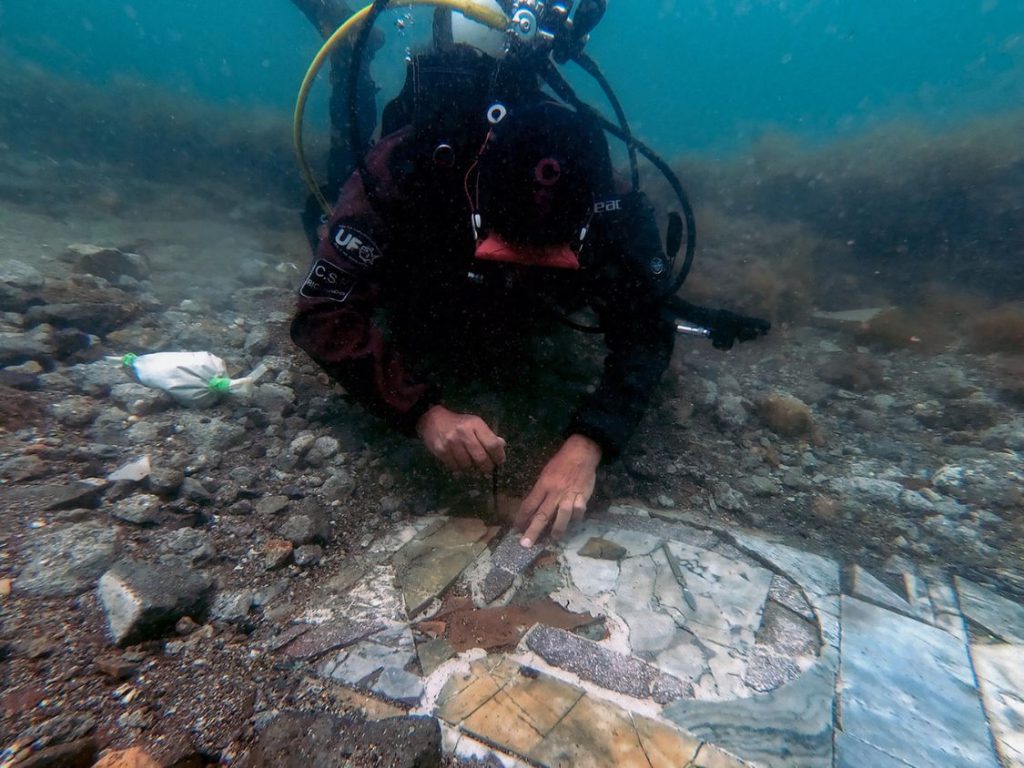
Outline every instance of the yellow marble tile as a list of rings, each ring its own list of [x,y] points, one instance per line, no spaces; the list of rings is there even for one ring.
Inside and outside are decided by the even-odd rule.
[[[691,763],[689,768],[750,768],[750,764],[743,761],[718,748],[713,745],[705,743],[697,755],[696,759]]]
[[[653,768],[675,768],[688,765],[695,757],[702,743],[699,739],[682,733],[671,727],[645,717],[634,715],[632,719],[643,750]]]
[[[465,730],[492,743],[503,745],[511,751],[522,756],[528,755],[574,706],[583,695],[583,691],[548,677],[532,679],[523,677],[521,681],[513,681],[466,719],[462,725]]]
[[[468,672],[455,675],[448,680],[439,696],[437,716],[452,724],[459,724],[493,698],[495,694],[503,688],[517,671],[516,666],[503,662],[496,664],[491,660],[473,662]]]

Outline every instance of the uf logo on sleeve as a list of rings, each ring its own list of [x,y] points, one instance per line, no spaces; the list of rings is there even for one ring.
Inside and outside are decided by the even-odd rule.
[[[340,255],[351,261],[356,265],[366,268],[371,267],[383,254],[369,236],[352,227],[345,224],[338,224],[335,229],[332,238],[332,244],[336,252]]]

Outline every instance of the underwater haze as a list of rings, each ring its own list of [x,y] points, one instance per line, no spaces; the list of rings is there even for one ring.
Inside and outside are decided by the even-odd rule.
[[[1024,4],[1018,0],[979,0],[952,2],[865,0],[855,3],[838,0],[793,1],[742,0],[735,2],[648,0],[611,0],[605,20],[593,36],[590,52],[604,67],[640,134],[666,152],[737,148],[768,130],[781,130],[816,140],[852,133],[897,118],[919,120],[928,126],[948,126],[972,117],[1019,109],[1024,93]],[[136,79],[214,103],[290,110],[299,81],[317,45],[317,34],[285,0],[202,2],[198,0],[85,3],[63,0],[34,3],[5,0],[0,6],[0,50],[57,74],[100,84]]]

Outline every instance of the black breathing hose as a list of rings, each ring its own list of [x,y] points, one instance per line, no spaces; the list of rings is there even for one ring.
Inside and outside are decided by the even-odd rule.
[[[550,85],[557,95],[577,110],[595,120],[604,130],[613,135],[641,154],[658,169],[671,186],[682,208],[685,221],[686,237],[685,255],[682,267],[666,287],[665,296],[674,295],[685,281],[692,267],[695,254],[696,238],[696,227],[694,214],[687,195],[677,176],[663,159],[647,145],[621,129],[579,98],[550,60],[542,74],[546,82]]]
[[[597,63],[584,52],[580,52],[573,60],[579,66],[599,84],[615,113],[622,131],[632,139],[632,135],[625,112],[617,96],[606,78]],[[636,146],[632,143],[627,143],[627,149],[630,163],[631,185],[634,192],[639,190],[640,182]]]

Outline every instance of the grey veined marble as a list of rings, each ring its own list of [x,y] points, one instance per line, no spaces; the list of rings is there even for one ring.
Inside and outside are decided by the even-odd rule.
[[[845,595],[842,599],[842,664],[839,689],[842,731],[847,735],[912,766],[941,766],[945,768],[997,768],[998,764],[974,682],[974,676],[964,642],[941,630]],[[853,762],[842,762],[843,768],[856,768]]]

